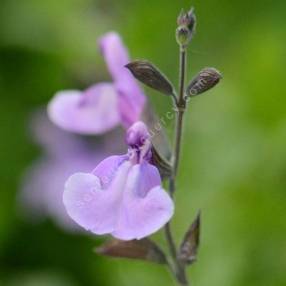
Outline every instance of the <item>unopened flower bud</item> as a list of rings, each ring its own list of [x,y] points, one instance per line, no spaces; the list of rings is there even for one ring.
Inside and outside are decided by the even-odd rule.
[[[194,9],[192,8],[186,13],[182,10],[177,20],[178,27],[179,26],[187,26],[191,33],[193,33],[195,28],[196,22],[196,18],[194,13]]]
[[[147,129],[147,127],[143,122],[139,121],[136,121],[127,131],[126,138],[126,143],[130,146],[136,146],[140,147],[143,146],[150,137],[150,135]]]
[[[192,7],[187,13],[182,10],[177,20],[178,27],[176,31],[176,37],[177,41],[180,46],[185,47],[189,44],[195,31],[196,22],[196,18]]]
[[[179,26],[176,31],[176,39],[178,44],[183,47],[186,47],[189,43],[191,39],[191,34],[189,30],[186,26]]]
[[[186,91],[187,96],[192,97],[200,94],[212,88],[219,82],[222,77],[222,76],[219,71],[214,68],[204,68],[203,70],[198,73],[198,74],[189,84]]]

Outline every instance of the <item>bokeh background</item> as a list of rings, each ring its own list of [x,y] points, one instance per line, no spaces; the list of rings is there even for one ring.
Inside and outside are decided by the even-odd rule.
[[[220,85],[206,95],[193,99],[186,117],[185,134],[176,201],[177,209],[173,223],[177,241],[179,241],[198,210],[202,210],[202,238],[198,262],[188,272],[194,285],[231,286],[251,285],[255,286],[286,285],[286,152],[286,92],[285,77],[286,55],[286,4],[284,0],[269,1],[265,0],[242,1],[216,0],[170,1],[162,0],[151,1],[76,0],[1,0],[0,5],[0,183],[0,286],[68,286],[115,285],[119,286],[174,285],[166,269],[156,265],[124,260],[112,260],[96,256],[92,251],[103,239],[81,233],[66,231],[50,217],[34,220],[25,215],[18,202],[23,182],[23,174],[42,154],[42,148],[33,142],[29,129],[31,114],[41,106],[45,106],[56,90],[71,88],[83,88],[92,83],[109,78],[106,68],[97,48],[96,39],[105,32],[112,30],[120,32],[131,53],[132,58],[146,58],[158,65],[172,80],[177,81],[178,49],[174,39],[177,15],[182,7],[195,6],[198,21],[197,32],[189,51],[189,78],[205,66],[214,66],[223,73],[224,78]],[[146,89],[150,99],[154,103],[158,114],[162,116],[171,108],[168,98]],[[154,238],[165,246],[162,234],[156,234]],[[167,121],[167,130],[170,135],[174,124]]]

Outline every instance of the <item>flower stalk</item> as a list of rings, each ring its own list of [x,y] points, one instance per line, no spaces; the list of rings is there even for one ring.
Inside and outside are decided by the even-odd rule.
[[[185,92],[186,63],[187,56],[185,47],[180,47],[180,56],[179,79],[179,94],[176,101],[174,101],[174,109],[176,112],[176,119],[174,151],[172,161],[172,173],[169,180],[169,192],[172,198],[176,189],[176,178],[179,164],[181,147],[184,114],[186,107],[186,102],[184,94]],[[188,282],[185,271],[185,267],[178,259],[177,250],[175,242],[172,234],[170,222],[165,225],[165,233],[168,244],[170,254],[171,254],[173,266],[173,272],[180,286],[181,285],[188,285]]]
[[[174,148],[172,162],[171,174],[169,178],[169,193],[173,199],[176,188],[177,175],[180,161],[181,145],[183,130],[184,115],[187,105],[188,100],[192,97],[208,90],[215,86],[221,78],[221,74],[214,68],[205,68],[189,83],[187,89],[185,85],[187,58],[187,48],[190,43],[195,32],[196,23],[196,19],[193,8],[186,13],[181,12],[178,19],[178,27],[176,31],[176,38],[180,48],[179,81],[179,95],[173,94],[174,99],[173,101],[176,114]],[[172,259],[170,268],[179,285],[184,286],[188,286],[189,284],[186,272],[186,266],[191,264],[196,261],[200,235],[200,212],[197,217],[187,232],[179,250],[177,248],[171,229],[170,221],[165,225],[165,234],[168,245],[170,255]]]

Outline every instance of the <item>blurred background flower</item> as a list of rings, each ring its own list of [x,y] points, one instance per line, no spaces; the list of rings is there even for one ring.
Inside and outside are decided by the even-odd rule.
[[[193,99],[186,120],[183,162],[181,166],[176,204],[179,205],[174,220],[177,241],[179,241],[198,209],[202,208],[202,242],[198,262],[188,274],[196,285],[240,286],[250,284],[254,286],[285,285],[286,247],[286,220],[285,209],[286,163],[285,146],[286,138],[285,87],[283,83],[285,62],[286,28],[285,13],[286,3],[282,0],[273,1],[263,0],[230,2],[225,0],[159,1],[68,0],[55,1],[17,0],[2,0],[0,4],[0,90],[1,94],[0,115],[1,129],[0,202],[0,285],[38,285],[139,285],[172,285],[166,272],[161,267],[140,262],[110,260],[96,256],[91,249],[101,241],[96,237],[63,231],[55,213],[46,211],[46,207],[40,208],[42,214],[52,217],[36,224],[24,219],[23,212],[18,212],[19,193],[23,188],[23,175],[33,163],[47,166],[54,170],[59,157],[51,158],[46,146],[34,144],[28,129],[30,115],[40,106],[45,105],[56,91],[70,88],[83,89],[93,83],[110,79],[95,42],[99,36],[112,29],[119,31],[134,58],[145,58],[155,63],[173,80],[177,80],[178,53],[175,38],[176,19],[181,8],[195,5],[198,22],[197,31],[190,49],[189,75],[193,75],[206,66],[215,66],[223,73],[224,78],[221,84],[208,94]],[[149,89],[144,89],[159,115],[164,117],[171,107],[170,102]],[[88,141],[89,149],[95,156],[102,139],[84,137],[78,141]],[[169,136],[173,128],[172,121],[165,120]],[[164,244],[163,238],[158,233],[154,238]]]
[[[20,202],[31,219],[38,219],[42,216],[51,216],[59,226],[68,230],[80,230],[77,226],[66,213],[63,203],[63,191],[65,183],[69,176],[77,172],[91,172],[99,162],[103,159],[105,155],[111,152],[121,152],[124,148],[124,132],[116,131],[100,138],[92,139],[66,132],[54,125],[48,118],[45,109],[37,111],[32,117],[31,124],[32,137],[43,149],[44,154],[29,167],[24,175],[20,197]]]

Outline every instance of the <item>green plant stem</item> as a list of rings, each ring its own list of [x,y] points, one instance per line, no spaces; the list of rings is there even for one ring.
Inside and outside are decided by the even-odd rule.
[[[173,260],[176,260],[177,256],[177,252],[175,243],[172,236],[171,227],[169,222],[168,222],[165,227],[165,233],[168,244],[169,249],[171,256]]]
[[[181,48],[180,53],[180,60],[179,83],[179,94],[177,100],[175,101],[176,119],[175,138],[172,169],[172,174],[169,180],[169,191],[172,198],[176,189],[176,177],[178,169],[180,156],[183,125],[183,119],[186,106],[186,102],[184,98],[185,83],[186,65],[186,50]],[[189,286],[185,271],[185,265],[181,264],[177,257],[177,249],[173,237],[171,229],[170,223],[167,223],[165,227],[165,233],[170,253],[172,258],[173,266],[173,272],[179,285],[184,286]]]
[[[183,118],[186,106],[186,102],[184,98],[185,85],[186,63],[186,50],[181,48],[180,53],[180,63],[179,84],[179,97],[177,102],[176,111],[177,115],[176,120],[176,125],[175,132],[176,130],[175,139],[174,153],[173,172],[173,176],[176,177],[177,172],[179,164],[181,145],[182,134],[183,126]],[[175,191],[175,187],[174,190],[172,191]],[[175,177],[174,180],[175,182]]]

